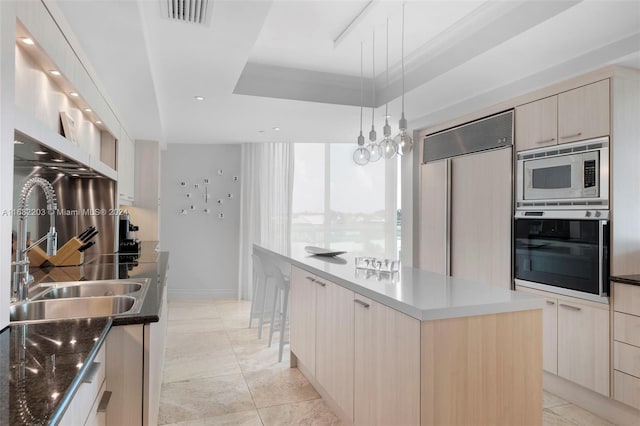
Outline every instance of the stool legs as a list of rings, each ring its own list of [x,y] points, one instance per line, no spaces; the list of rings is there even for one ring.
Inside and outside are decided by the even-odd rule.
[[[289,288],[285,288],[283,291],[284,300],[283,301],[282,317],[280,327],[279,355],[278,362],[282,362],[284,343],[285,345],[285,331],[288,313]]]

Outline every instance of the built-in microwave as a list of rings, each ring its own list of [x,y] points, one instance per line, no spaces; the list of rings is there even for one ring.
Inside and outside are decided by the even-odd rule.
[[[552,210],[550,211],[516,211],[514,231],[514,272],[516,284],[538,289],[599,302],[608,303],[609,283],[609,210]]]
[[[598,209],[608,209],[609,163],[609,141],[607,136],[601,138],[520,152],[517,156],[517,168],[516,209],[583,209],[587,208]]]

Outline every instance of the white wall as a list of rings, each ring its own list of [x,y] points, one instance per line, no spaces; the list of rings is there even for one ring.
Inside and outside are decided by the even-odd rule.
[[[160,245],[162,250],[171,251],[171,277],[168,290],[170,298],[236,298],[238,285],[238,263],[240,220],[240,182],[232,180],[234,176],[240,177],[241,165],[241,145],[205,145],[169,144],[166,150],[162,152],[161,205]],[[211,196],[205,204],[205,191]],[[180,214],[181,209],[188,209],[187,215]],[[225,214],[223,219],[218,218],[219,213]],[[208,214],[204,212],[205,207],[211,210]],[[208,185],[204,183],[205,178],[210,180]],[[218,198],[223,202],[220,206],[217,202]],[[192,204],[196,210],[188,210]],[[186,187],[181,186],[181,182],[186,182]],[[187,198],[186,193],[191,193],[191,198]],[[221,168],[223,175],[217,174]]]

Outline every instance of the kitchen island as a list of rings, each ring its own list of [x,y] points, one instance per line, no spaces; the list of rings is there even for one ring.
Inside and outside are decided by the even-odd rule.
[[[168,253],[155,251],[156,243],[143,244],[142,254],[136,256],[113,254],[87,256],[83,265],[67,267],[31,268],[37,282],[57,282],[138,278],[149,278],[149,286],[139,312],[115,317],[44,321],[22,324],[12,324],[0,333],[0,425],[65,424],[78,424],[75,418],[68,416],[74,405],[84,405],[82,412],[96,411],[92,400],[87,403],[79,395],[88,378],[103,377],[104,389],[93,379],[95,391],[100,399],[104,390],[114,390],[108,408],[113,414],[107,424],[143,424],[143,418],[153,417],[153,413],[143,412],[149,404],[143,404],[143,392],[153,392],[154,386],[140,382],[138,390],[130,389],[136,394],[136,398],[124,397],[115,391],[115,387],[123,388],[125,384],[122,370],[104,368],[106,359],[119,361],[126,353],[124,348],[141,351],[138,357],[128,360],[129,365],[141,364],[140,381],[149,376],[148,354],[143,354],[146,342],[136,346],[122,340],[123,336],[133,337],[131,330],[146,330],[148,335],[158,331],[156,325],[166,321],[166,273],[168,265]],[[119,421],[118,405],[123,399],[134,401],[140,406],[136,415],[139,421]],[[161,376],[154,374],[150,379],[159,382]],[[111,349],[105,347],[111,338],[114,342]],[[101,364],[102,368],[96,375],[95,367]],[[158,354],[154,353],[153,361],[157,363]],[[157,345],[164,347],[163,339]],[[84,424],[84,415],[79,424]]]
[[[501,424],[542,425],[542,298],[407,267],[394,274],[373,273],[355,268],[354,258],[349,256],[325,257],[303,255],[286,256],[254,245],[254,252],[278,262],[291,265],[290,321],[291,361],[310,381],[336,413],[347,423],[364,424],[486,425]]]

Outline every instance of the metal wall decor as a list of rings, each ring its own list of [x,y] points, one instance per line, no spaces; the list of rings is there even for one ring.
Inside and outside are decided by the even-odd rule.
[[[212,181],[210,178],[205,178],[200,182],[196,182],[190,183],[186,180],[179,181],[179,187],[183,190],[187,190],[191,189],[191,192],[184,192],[183,197],[189,200],[189,204],[179,210],[180,215],[194,214],[200,212],[206,215],[210,214],[212,210],[209,206],[209,202],[212,198],[212,194],[210,188]],[[226,192],[226,196],[217,199],[216,202],[220,209],[224,203],[224,198],[233,199],[235,195],[231,192]],[[232,176],[229,180],[234,183],[239,181],[239,176]],[[224,176],[224,169],[217,169],[217,176]],[[218,211],[217,215],[218,219],[224,219],[224,212]],[[203,205],[198,204],[203,201]]]

